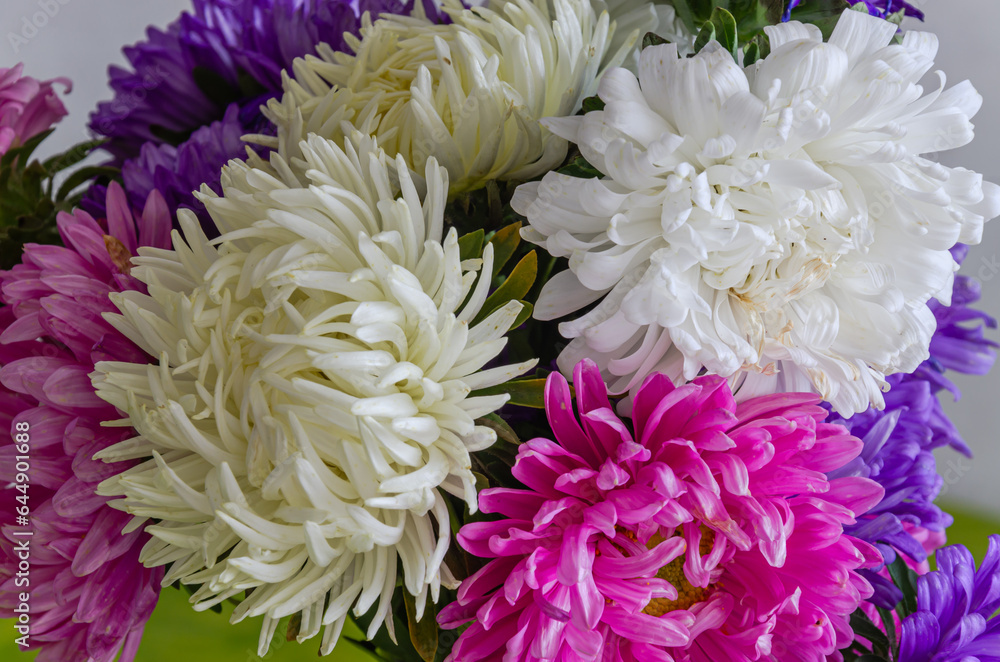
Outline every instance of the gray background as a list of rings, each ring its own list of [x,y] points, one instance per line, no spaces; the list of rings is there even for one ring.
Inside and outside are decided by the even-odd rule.
[[[41,79],[63,76],[73,79],[74,91],[64,100],[70,114],[47,144],[46,152],[58,151],[86,138],[85,126],[88,114],[98,100],[107,99],[106,64],[124,62],[119,48],[142,38],[147,24],[164,26],[190,5],[187,0],[0,0],[0,66],[10,66],[19,61],[26,62],[26,73]],[[937,33],[942,41],[936,66],[947,73],[952,84],[970,77],[985,99],[977,121],[977,138],[974,144],[940,156],[947,165],[962,165],[984,174],[989,181],[1000,182],[1000,104],[1000,41],[995,38],[995,26],[1000,25],[1000,3],[996,0],[922,0],[917,3],[929,16],[923,27],[916,21],[907,22],[908,29],[928,29]],[[946,407],[976,454],[974,462],[949,451],[939,453],[940,468],[946,480],[945,495],[949,501],[962,503],[986,512],[1000,514],[1000,400],[1000,367],[987,377],[960,377],[956,379],[965,394],[960,402],[946,402]],[[1000,317],[1000,280],[993,282],[1000,271],[1000,227],[987,227],[985,242],[971,251],[964,272],[979,277],[987,287],[982,308]],[[15,51],[9,33],[30,38]],[[33,19],[41,28],[26,27]]]

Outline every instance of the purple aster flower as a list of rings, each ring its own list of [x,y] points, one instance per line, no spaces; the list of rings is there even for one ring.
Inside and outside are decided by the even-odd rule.
[[[164,31],[150,26],[146,40],[123,50],[134,70],[113,66],[109,69],[110,83],[116,98],[100,104],[91,117],[91,130],[110,139],[104,148],[112,154],[117,165],[139,156],[144,144],[182,143],[196,130],[222,118],[230,103],[251,101],[268,92],[275,94],[281,91],[281,70],[291,67],[294,58],[313,52],[320,42],[341,46],[344,32],[358,30],[358,18],[350,0],[195,0],[193,13],[184,13]]]
[[[140,246],[168,247],[171,219],[159,194],[151,194],[141,215],[133,213],[120,186],[112,184],[107,194],[108,219],[96,220],[83,211],[60,215],[57,224],[65,246],[26,245],[21,264],[0,274],[0,299],[7,305],[0,309],[0,485],[8,485],[6,503],[16,504],[16,455],[29,455],[31,487],[29,491],[31,568],[30,582],[31,648],[39,648],[38,662],[130,662],[135,656],[144,626],[157,601],[163,568],[146,569],[138,558],[149,535],[129,515],[108,506],[108,499],[97,494],[98,483],[130,467],[132,462],[106,464],[93,455],[136,434],[129,428],[103,426],[102,422],[121,418],[120,412],[96,396],[89,376],[98,360],[146,361],[149,357],[109,324],[101,314],[116,311],[108,293],[143,289],[144,285],[129,274],[129,259]],[[15,617],[22,588],[17,581],[19,559],[16,547],[26,526],[16,521],[13,507],[0,508],[0,617]]]
[[[977,570],[972,554],[964,546],[956,545],[939,550],[936,555],[937,569],[920,577],[917,583],[917,611],[903,620],[901,624],[899,662],[995,662],[1000,660],[1000,619],[994,618],[1000,606],[1000,535],[991,535],[985,558]]]
[[[918,18],[921,22],[924,18],[924,13],[905,0],[846,0],[845,6],[850,7],[858,2],[862,2],[866,5],[869,15],[886,18],[903,10],[905,16]],[[783,23],[791,19],[791,10],[802,4],[803,0],[791,0],[786,8],[782,18]]]
[[[934,299],[930,300],[929,305],[937,320],[937,328],[930,344],[930,360],[921,365],[914,375],[932,382],[938,390],[948,390],[957,399],[961,396],[955,384],[942,375],[946,369],[965,374],[983,375],[989,372],[995,362],[997,343],[986,338],[984,334],[986,328],[997,329],[997,321],[986,313],[971,307],[981,299],[981,284],[972,277],[957,274],[954,283],[951,304],[946,306]],[[957,264],[963,264],[970,248],[962,243],[950,249]]]
[[[192,209],[198,214],[205,208],[196,199],[193,192],[199,189],[206,182],[217,194],[221,194],[220,167],[230,159],[245,155],[245,144],[240,140],[246,129],[240,120],[240,110],[238,104],[231,104],[222,119],[196,130],[187,141],[176,147],[172,145],[147,143],[141,148],[139,157],[125,162],[122,172],[125,187],[131,196],[145,198],[154,190],[159,191],[172,211],[182,208]]]
[[[881,502],[844,529],[846,533],[875,545],[887,563],[895,561],[897,549],[916,561],[924,561],[927,556],[924,546],[914,536],[914,531],[943,532],[952,522],[952,518],[934,503],[944,482],[937,470],[932,449],[947,445],[967,452],[967,449],[943,411],[931,382],[908,375],[894,375],[888,379],[892,389],[885,395],[886,405],[884,410],[871,409],[846,419],[833,414],[830,420],[844,426],[865,443],[862,453],[845,467],[830,473],[830,477],[859,476],[873,479],[885,489],[885,496]],[[875,586],[874,604],[888,608],[899,601],[901,595],[888,579],[871,570],[862,570],[862,574]]]
[[[934,504],[943,484],[932,450],[946,445],[970,457],[972,453],[945,413],[936,394],[945,389],[959,398],[958,388],[945,376],[946,368],[968,374],[985,374],[994,363],[996,343],[984,337],[984,328],[996,328],[996,320],[970,306],[980,299],[980,285],[968,276],[956,276],[950,306],[932,299],[930,306],[937,320],[937,328],[930,344],[931,358],[911,374],[889,376],[890,391],[885,395],[885,408],[880,411],[871,409],[847,419],[835,416],[831,419],[845,426],[865,443],[863,453],[851,463],[830,476],[863,476],[876,480],[885,490],[885,499],[846,530],[852,535],[876,545],[887,563],[894,561],[898,550],[917,563],[927,559],[925,545],[913,535],[924,530],[940,535],[951,523],[953,518]],[[900,594],[887,578],[868,571],[866,576],[876,589],[873,602],[887,608],[899,600]],[[959,246],[952,250],[957,262],[964,261],[967,247]]]
[[[237,138],[243,134],[267,132],[267,123],[258,108],[282,91],[282,70],[290,69],[295,58],[314,53],[318,43],[327,43],[337,50],[344,48],[344,32],[358,33],[360,11],[401,13],[406,8],[407,0],[194,0],[193,13],[184,13],[164,31],[150,26],[146,40],[123,50],[133,69],[112,66],[109,71],[114,100],[101,103],[91,117],[90,128],[110,140],[102,147],[112,155],[111,165],[122,167],[131,203],[140,205],[153,185],[164,190],[171,213],[179,207],[192,208],[207,222],[203,206],[191,194],[203,181],[216,188],[222,167],[229,159],[245,157],[245,147]],[[89,197],[87,209],[100,213],[104,190],[96,188]],[[431,0],[422,0],[424,8],[435,18],[439,16]]]

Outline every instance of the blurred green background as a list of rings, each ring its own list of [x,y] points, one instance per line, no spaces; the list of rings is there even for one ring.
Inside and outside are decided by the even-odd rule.
[[[180,590],[166,589],[146,629],[136,662],[177,662],[178,658],[186,662],[292,662],[318,659],[319,637],[300,644],[285,641],[284,636],[277,635],[267,656],[262,658],[256,655],[260,619],[249,619],[237,625],[228,625],[229,607],[223,614],[194,612],[187,602],[187,594]],[[949,544],[959,543],[967,546],[979,560],[985,552],[988,534],[1000,532],[1000,522],[983,515],[943,504],[944,508],[955,516],[955,523],[948,531]],[[21,653],[13,642],[15,635],[11,621],[0,621],[4,635],[0,640],[0,660],[7,662],[27,661],[34,658],[34,653]],[[370,662],[374,659],[347,641],[342,641],[327,659],[336,662]],[[344,634],[360,638],[360,632],[349,623]]]

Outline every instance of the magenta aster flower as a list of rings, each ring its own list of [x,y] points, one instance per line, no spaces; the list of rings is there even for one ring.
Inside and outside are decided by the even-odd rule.
[[[168,247],[171,221],[161,196],[151,194],[141,215],[132,214],[121,187],[114,183],[107,194],[108,219],[99,221],[82,211],[60,215],[58,225],[65,247],[27,244],[22,263],[0,274],[0,299],[9,306],[0,309],[0,426],[0,485],[15,482],[15,425],[28,423],[31,485],[29,495],[31,540],[30,606],[32,647],[41,649],[38,662],[102,662],[133,660],[145,625],[157,600],[163,568],[145,569],[138,556],[148,537],[129,515],[108,506],[108,499],[95,494],[99,482],[130,467],[130,462],[107,464],[93,456],[103,449],[135,435],[132,429],[100,425],[122,415],[95,395],[89,376],[98,360],[147,360],[146,355],[100,316],[115,310],[108,293],[142,289],[143,285],[129,274],[129,259],[140,246]],[[15,522],[13,508],[0,508],[0,616],[11,617],[23,587],[16,583],[18,559],[13,546],[22,540],[13,533],[26,528]],[[16,503],[10,487],[8,503]]]
[[[71,88],[70,80],[62,78],[43,82],[27,76],[22,76],[23,64],[18,64],[11,68],[0,68],[0,155],[4,154],[13,146],[18,146],[34,136],[47,130],[64,117],[68,113],[53,88],[53,83],[59,83],[65,86],[67,93]]]
[[[574,377],[578,414],[574,416],[568,384],[557,372],[548,378],[545,408],[555,440],[537,438],[521,445],[513,474],[527,489],[494,488],[480,492],[480,510],[504,516],[503,520],[466,524],[457,538],[472,555],[494,559],[460,586],[457,602],[442,610],[439,620],[447,628],[475,619],[459,638],[449,659],[456,661],[505,660],[705,662],[787,659],[821,662],[854,639],[848,617],[871,593],[871,585],[856,572],[882,561],[873,546],[843,534],[843,528],[881,499],[882,488],[866,477],[828,479],[825,473],[855,458],[863,444],[840,426],[824,423],[826,413],[816,396],[796,392],[759,397],[737,405],[724,379],[709,375],[677,388],[661,373],[648,378],[635,396],[632,426],[615,416],[597,366],[588,361],[577,364]]]

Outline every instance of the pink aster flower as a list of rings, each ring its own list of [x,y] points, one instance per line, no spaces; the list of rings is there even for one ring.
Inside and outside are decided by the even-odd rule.
[[[0,309],[0,427],[0,485],[15,483],[15,456],[24,454],[14,439],[27,423],[30,487],[27,503],[30,510],[28,527],[14,520],[17,492],[8,486],[0,513],[0,617],[14,617],[20,593],[28,591],[31,620],[30,647],[39,649],[38,662],[112,662],[121,650],[121,662],[133,660],[144,626],[157,600],[163,568],[147,569],[139,562],[139,553],[148,537],[129,515],[109,506],[108,499],[95,494],[99,482],[130,467],[130,462],[107,464],[93,456],[104,448],[134,436],[132,429],[101,426],[102,422],[122,418],[116,410],[95,395],[89,376],[98,360],[146,360],[147,356],[103,319],[101,313],[115,311],[108,293],[140,289],[143,285],[129,274],[129,258],[141,246],[168,247],[171,220],[158,193],[151,194],[141,215],[132,214],[121,187],[112,184],[107,194],[108,218],[100,221],[81,211],[59,215],[58,225],[65,247],[27,244],[22,263],[0,274],[0,299],[9,306]],[[29,587],[18,581],[17,531],[31,530]]]
[[[69,93],[71,86],[69,80],[64,78],[42,82],[27,76],[22,76],[23,65],[19,64],[11,68],[0,68],[0,155],[4,154],[13,146],[18,146],[34,136],[48,129],[68,114],[53,88],[53,82],[63,84]]]
[[[769,660],[823,661],[854,640],[848,617],[873,590],[856,571],[882,560],[872,546],[843,534],[843,527],[880,500],[884,490],[872,480],[854,477],[828,480],[825,474],[857,456],[863,445],[842,427],[823,422],[827,414],[813,394],[789,393],[759,397],[737,405],[724,379],[709,375],[677,388],[661,373],[647,379],[635,397],[632,426],[615,415],[596,364],[584,361],[575,368],[576,416],[566,379],[553,373],[546,386],[546,410],[555,439],[533,439],[520,447],[513,474],[527,489],[494,488],[480,492],[480,510],[504,516],[503,520],[466,524],[457,539],[474,556],[494,559],[460,586],[457,602],[442,611],[438,620],[447,628],[475,619],[458,639],[450,661],[515,660],[686,662]]]

